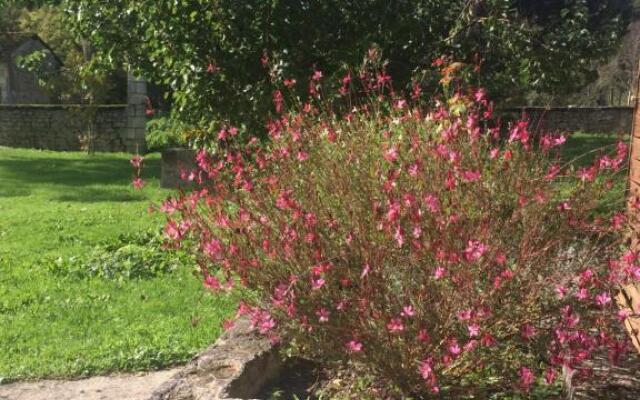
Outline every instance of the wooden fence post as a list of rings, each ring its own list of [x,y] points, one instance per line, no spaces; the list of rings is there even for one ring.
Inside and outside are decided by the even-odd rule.
[[[634,97],[630,98],[634,108],[630,144],[631,148],[630,155],[629,178],[627,201],[627,215],[631,228],[631,233],[630,242],[632,251],[637,252],[640,250],[640,211],[637,206],[640,195],[640,83],[640,66],[639,64]],[[617,304],[622,310],[626,310],[632,314],[630,317],[626,318],[624,323],[635,347],[640,353],[640,308],[640,284],[622,286],[619,293],[616,297]]]

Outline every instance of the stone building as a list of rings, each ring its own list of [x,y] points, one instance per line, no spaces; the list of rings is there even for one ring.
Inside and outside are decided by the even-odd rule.
[[[19,59],[40,50],[44,55],[44,61],[42,65],[46,73],[54,73],[59,70],[62,65],[61,61],[46,43],[35,34],[19,33],[0,36],[0,104],[49,104],[55,102],[55,96],[49,93],[38,84],[37,74],[19,67],[18,63]]]

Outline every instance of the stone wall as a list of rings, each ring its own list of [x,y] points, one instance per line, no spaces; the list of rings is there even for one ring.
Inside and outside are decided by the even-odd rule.
[[[85,107],[76,105],[0,105],[0,146],[33,148],[63,151],[86,150],[86,137],[89,125],[87,120],[91,115]],[[132,149],[131,139],[127,137],[127,105],[100,105],[95,108],[94,131],[93,135],[95,139],[94,151],[127,151]],[[142,146],[140,150],[144,152],[144,137]]]
[[[591,133],[614,134],[627,134],[631,132],[633,107],[553,107],[547,108],[541,107],[504,108],[500,113],[507,119],[514,119],[523,114],[528,116],[534,129],[545,131],[561,131],[572,132],[579,131]]]
[[[127,104],[87,106],[79,105],[39,104],[0,104],[0,146],[35,148],[62,151],[88,150],[88,135],[94,138],[92,150],[104,152],[122,151],[133,153],[142,153],[146,151],[145,131],[147,119],[146,110],[146,83],[144,79],[129,74],[128,81]]]

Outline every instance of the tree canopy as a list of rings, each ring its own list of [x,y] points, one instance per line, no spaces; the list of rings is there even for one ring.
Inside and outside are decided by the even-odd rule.
[[[259,60],[267,54],[271,62],[272,72],[282,77],[296,77],[300,87],[305,87],[304,78],[317,68],[327,76],[344,73],[348,66],[357,65],[370,47],[376,45],[388,61],[387,68],[398,88],[407,87],[415,75],[429,69],[433,59],[446,54],[459,61],[470,63],[482,59],[482,82],[493,94],[504,99],[515,98],[530,90],[551,93],[567,92],[579,88],[594,76],[594,60],[602,59],[614,49],[625,30],[631,13],[631,0],[270,0],[176,0],[171,2],[150,0],[66,0],[66,8],[74,19],[76,32],[90,41],[101,61],[107,65],[125,63],[151,81],[171,87],[177,108],[183,116],[192,118],[245,119],[265,113],[273,87]]]

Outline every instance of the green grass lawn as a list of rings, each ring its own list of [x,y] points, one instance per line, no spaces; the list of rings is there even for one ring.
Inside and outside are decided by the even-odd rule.
[[[628,137],[618,137],[614,135],[608,135],[578,132],[569,137],[566,144],[562,147],[562,151],[561,155],[564,162],[573,162],[576,168],[591,166],[597,157],[603,153],[615,153],[616,144],[619,139],[624,139],[628,144]],[[628,177],[628,170],[624,169],[616,173],[613,187],[605,195],[600,201],[600,205],[597,211],[600,215],[606,217],[624,208]],[[568,187],[576,183],[576,178],[565,182]]]
[[[188,266],[150,279],[126,279],[112,280],[96,277],[80,278],[52,273],[51,266],[56,259],[88,254],[97,243],[113,240],[123,233],[132,233],[156,229],[162,224],[162,215],[149,214],[148,207],[172,193],[159,188],[159,156],[148,156],[143,174],[148,184],[139,192],[130,186],[131,170],[127,154],[101,154],[67,153],[0,148],[0,380],[90,375],[119,370],[137,370],[159,368],[186,361],[199,350],[213,342],[219,333],[220,321],[232,312],[236,300],[231,296],[213,296],[205,291]]]

